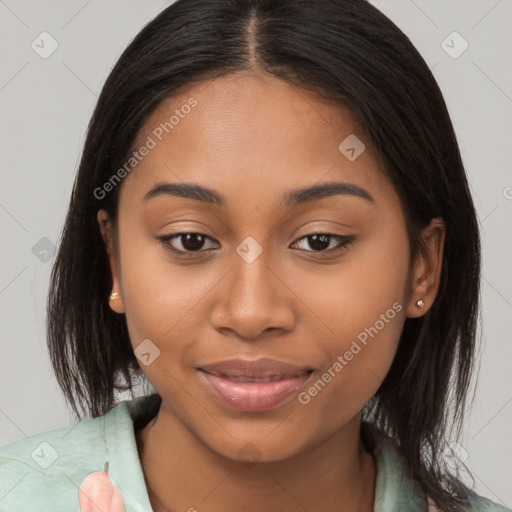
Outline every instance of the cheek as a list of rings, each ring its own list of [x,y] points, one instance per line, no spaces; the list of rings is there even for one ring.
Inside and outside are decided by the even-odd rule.
[[[334,431],[358,414],[375,394],[383,381],[393,361],[404,319],[404,308],[396,301],[383,311],[382,316],[378,315],[359,330],[345,331],[336,342],[324,349],[329,355],[324,367],[318,371],[310,386],[299,395],[299,402],[309,409],[308,417],[316,419],[312,428],[317,429],[317,425],[321,425],[322,432]]]
[[[198,267],[188,266],[179,267],[171,263],[163,246],[141,230],[130,229],[120,237],[121,243],[120,249],[122,276],[122,286],[126,319],[131,341],[134,348],[145,339],[153,340],[160,347],[163,340],[173,339],[173,348],[178,351],[185,345],[190,327],[190,319],[197,315],[197,308],[200,307],[201,300],[218,279],[206,270],[198,270]]]
[[[323,367],[313,385],[303,397],[303,402],[309,401],[307,407],[315,408],[315,413],[322,417],[323,424],[333,426],[357,413],[375,393],[385,377],[393,360],[406,316],[405,297],[409,260],[408,241],[405,233],[396,228],[388,237],[385,231],[353,252],[341,265],[334,267],[332,273],[322,276],[318,272],[314,279],[316,283],[314,288],[315,294],[309,294],[313,310],[322,312],[322,323],[326,326],[325,337],[317,338],[326,356]]]
[[[341,338],[352,337],[373,324],[397,301],[405,309],[404,302],[406,295],[409,267],[409,249],[406,233],[397,226],[380,230],[377,233],[355,242],[340,262],[329,266],[309,264],[300,271],[300,276],[288,276],[289,281],[294,283],[294,290],[316,315],[333,338],[339,333]]]

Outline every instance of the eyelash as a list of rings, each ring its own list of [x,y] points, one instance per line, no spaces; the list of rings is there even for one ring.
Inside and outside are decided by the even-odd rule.
[[[351,235],[340,235],[323,232],[314,232],[303,236],[295,241],[292,245],[300,241],[316,235],[321,235],[338,240],[338,246],[327,251],[305,251],[308,252],[329,256],[342,251],[355,240],[355,236]],[[198,232],[191,231],[189,232],[182,232],[163,236],[158,238],[162,243],[165,249],[182,256],[195,255],[209,250],[189,251],[183,251],[173,248],[169,242],[173,239],[178,238],[184,235],[191,234],[200,235],[206,239],[213,240],[211,237]]]

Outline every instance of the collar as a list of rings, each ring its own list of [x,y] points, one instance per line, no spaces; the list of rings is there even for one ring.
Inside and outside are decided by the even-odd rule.
[[[159,395],[154,394],[122,402],[105,415],[105,429],[106,445],[109,456],[109,476],[121,493],[126,505],[130,504],[132,512],[146,512],[152,510],[147,491],[143,472],[138,454],[135,435],[135,430],[143,426],[157,414],[161,399]],[[373,453],[376,464],[376,482],[374,512],[403,511],[427,511],[427,503],[422,497],[417,484],[405,473],[403,458],[391,438],[371,425],[368,430],[373,446]]]

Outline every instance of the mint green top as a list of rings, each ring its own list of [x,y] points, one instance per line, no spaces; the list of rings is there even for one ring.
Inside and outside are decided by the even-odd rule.
[[[126,512],[152,512],[136,445],[135,431],[157,413],[159,402],[157,394],[121,402],[106,414],[100,417],[79,422],[72,426],[59,428],[28,437],[0,448],[0,512],[80,512],[78,490],[85,478],[93,472],[103,472],[108,461],[108,475],[123,497]],[[375,437],[375,455],[377,466],[376,494],[374,512],[427,512],[427,503],[415,492],[416,486],[403,472],[399,456],[390,439],[381,434]],[[468,510],[482,512],[502,512],[511,510],[483,498],[475,498]]]

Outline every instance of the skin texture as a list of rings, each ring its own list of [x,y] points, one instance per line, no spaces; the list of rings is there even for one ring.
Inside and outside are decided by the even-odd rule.
[[[360,411],[378,389],[392,362],[405,318],[426,314],[438,290],[444,235],[443,221],[436,219],[423,231],[428,253],[411,261],[404,214],[396,192],[378,165],[378,158],[348,110],[283,81],[257,73],[238,73],[194,85],[162,103],[146,122],[134,147],[140,147],[160,124],[192,97],[199,101],[122,181],[116,234],[104,210],[97,215],[111,263],[114,291],[120,294],[110,305],[116,313],[125,314],[133,348],[148,338],[160,349],[160,355],[142,371],[164,400],[157,416],[136,437],[153,510],[244,511],[338,510],[341,502],[345,512],[373,510],[376,471],[373,457],[366,452],[359,437]],[[196,367],[234,357],[256,358],[269,357],[315,368],[309,384],[318,380],[366,327],[373,326],[395,303],[402,307],[307,405],[300,403],[296,395],[270,411],[242,412],[219,403],[207,389]],[[290,208],[281,206],[282,195],[292,189],[333,181],[346,182],[366,189],[374,202],[344,193]],[[159,181],[196,183],[213,189],[227,198],[225,208],[191,199],[161,195],[143,203],[144,195]],[[326,257],[306,236],[317,233],[355,236],[354,242]],[[198,255],[182,237],[166,242],[178,250],[190,249],[188,258],[168,251],[157,237],[186,231],[201,233],[207,237]],[[367,146],[358,158],[350,162],[337,147],[349,134],[356,134]],[[250,235],[263,251],[250,265],[235,250]],[[323,252],[340,246],[336,238],[329,238]],[[255,465],[243,461],[248,452],[259,460]],[[426,305],[420,309],[414,304],[421,297]]]

